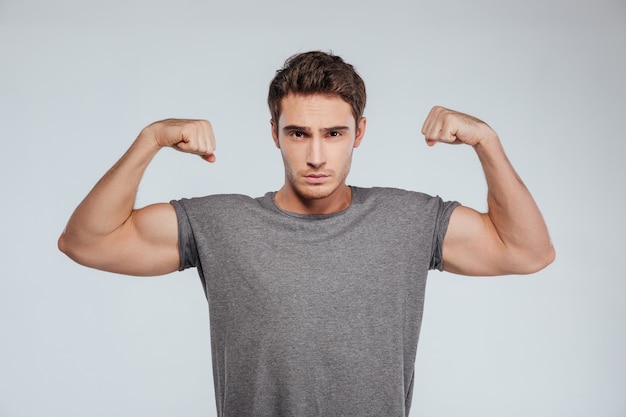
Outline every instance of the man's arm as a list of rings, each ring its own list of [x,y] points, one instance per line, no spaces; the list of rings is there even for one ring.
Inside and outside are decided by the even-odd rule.
[[[438,142],[467,144],[473,146],[481,162],[488,184],[488,213],[481,213],[463,206],[457,207],[453,212],[443,244],[443,270],[459,274],[484,276],[512,274],[530,274],[543,268],[554,260],[555,254],[545,222],[534,200],[508,160],[497,135],[487,124],[471,116],[440,107],[434,107],[429,114],[421,130],[430,146]]]
[[[145,170],[154,156],[162,147],[172,147],[180,151],[199,155],[208,162],[215,162],[215,144],[211,125],[207,121],[170,119],[154,123],[144,129],[121,159],[99,181],[75,210],[58,242],[59,249],[80,264],[107,271],[131,275],[160,275],[175,271],[179,268],[178,234],[177,219],[173,207],[166,203],[156,204],[140,209],[134,208],[138,186]]]

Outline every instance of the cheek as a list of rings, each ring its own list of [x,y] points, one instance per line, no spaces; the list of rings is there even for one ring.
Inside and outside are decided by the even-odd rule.
[[[347,147],[343,149],[342,149],[340,154],[337,159],[341,161],[345,164],[349,164],[351,161],[353,153],[353,147]]]
[[[281,153],[283,161],[284,161],[285,165],[296,165],[306,156],[303,156],[301,151],[296,147],[283,146],[279,149],[281,149]]]

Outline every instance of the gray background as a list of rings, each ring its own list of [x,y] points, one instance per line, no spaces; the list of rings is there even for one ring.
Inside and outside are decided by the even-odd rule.
[[[282,161],[271,140],[265,90],[275,71],[290,54],[311,49],[332,50],[357,66],[368,87],[368,131],[362,146],[356,151],[350,183],[363,186],[386,185],[428,192],[484,210],[486,189],[478,161],[471,148],[441,145],[428,149],[418,131],[431,105],[440,104],[484,118],[500,134],[509,156],[542,208],[557,249],[557,262],[531,277],[469,278],[443,273],[431,273],[417,363],[412,416],[626,416],[626,284],[621,266],[624,255],[624,123],[626,111],[626,4],[623,0],[578,2],[551,0],[505,1],[262,1],[34,1],[1,0],[0,5],[0,194],[2,199],[0,285],[0,417],[61,416],[212,416],[215,412],[210,364],[207,307],[195,270],[157,278],[133,278],[89,270],[73,263],[56,250],[56,240],[74,207],[150,121],[170,117],[207,118],[213,122],[218,144],[218,162],[212,166],[195,157],[165,149],[154,161],[141,184],[138,205],[210,193],[235,192],[257,196],[282,185]]]

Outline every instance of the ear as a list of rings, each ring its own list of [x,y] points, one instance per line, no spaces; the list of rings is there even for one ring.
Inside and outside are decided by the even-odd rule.
[[[273,119],[270,119],[271,131],[272,137],[274,141],[275,145],[279,150],[280,148],[280,146],[277,131],[278,127],[275,123]]]
[[[360,145],[366,130],[366,119],[365,117],[361,117],[357,125],[355,140],[354,145],[353,147],[356,148]]]

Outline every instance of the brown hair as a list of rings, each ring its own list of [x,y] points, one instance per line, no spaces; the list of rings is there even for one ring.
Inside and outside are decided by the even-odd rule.
[[[351,106],[356,123],[361,119],[365,108],[366,100],[366,93],[365,84],[352,65],[345,63],[341,57],[318,51],[312,51],[294,55],[287,59],[282,69],[277,70],[276,75],[270,84],[268,98],[268,103],[272,119],[277,125],[281,110],[281,102],[283,98],[290,94],[310,95],[314,94],[337,95]]]

